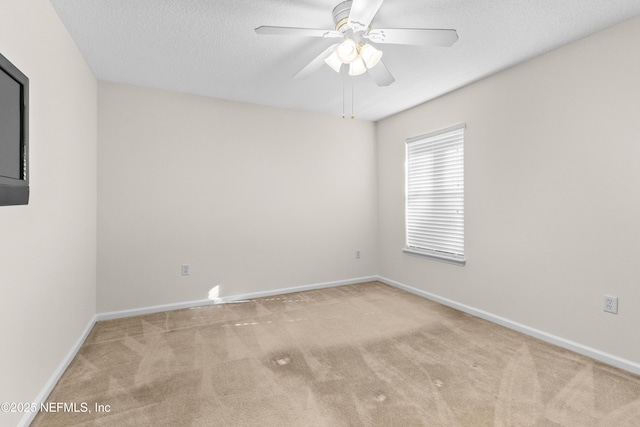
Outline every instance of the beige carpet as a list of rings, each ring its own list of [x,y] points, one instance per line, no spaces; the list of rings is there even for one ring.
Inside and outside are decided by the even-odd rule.
[[[367,283],[258,299],[245,302],[160,313],[97,323],[77,355],[47,401],[76,403],[77,412],[39,413],[32,426],[421,426],[640,426],[640,381],[639,377],[380,283]],[[96,404],[104,406],[109,412],[95,412]]]

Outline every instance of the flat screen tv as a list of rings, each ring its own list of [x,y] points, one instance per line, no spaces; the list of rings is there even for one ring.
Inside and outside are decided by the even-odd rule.
[[[0,54],[0,206],[15,205],[27,205],[29,198],[28,161],[28,89],[29,83],[27,77],[10,62],[7,58]]]

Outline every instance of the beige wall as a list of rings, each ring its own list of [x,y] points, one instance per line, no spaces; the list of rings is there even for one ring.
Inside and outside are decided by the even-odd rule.
[[[112,83],[99,82],[99,118],[98,313],[206,299],[210,288],[221,284],[221,297],[361,277],[376,273],[376,170],[374,123],[233,102]],[[183,278],[179,267],[190,263],[192,274]],[[362,250],[362,259],[355,259],[355,250]]]
[[[426,104],[377,123],[379,174],[379,275],[411,286],[640,364],[638,329],[640,322],[640,178],[640,17],[498,74]],[[465,136],[465,228],[467,265],[460,267],[403,254],[404,234],[404,139],[464,122],[468,125]],[[619,296],[620,310],[618,315],[603,313],[603,294]]]
[[[0,52],[30,78],[30,203],[26,206],[0,207],[0,323],[2,327],[0,350],[0,402],[33,402],[95,314],[96,264],[96,131],[96,106],[97,86],[96,81],[48,1],[44,0],[5,0],[0,3]],[[0,413],[0,425],[16,425],[23,415]]]

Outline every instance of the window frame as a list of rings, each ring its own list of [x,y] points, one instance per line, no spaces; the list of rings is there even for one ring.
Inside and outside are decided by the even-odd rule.
[[[464,245],[464,147],[466,122],[457,125],[407,139],[405,145],[405,245],[402,252],[421,256],[462,266],[466,264]],[[444,221],[453,225],[444,227],[440,219],[426,219],[425,211],[411,205],[411,201],[425,202],[428,198],[439,200],[439,209],[443,208],[442,196],[446,193],[448,207],[451,199],[456,212],[445,213]],[[419,179],[426,174],[430,179],[443,180],[454,180],[445,188],[433,188],[427,193],[418,194],[410,181],[417,174],[421,176],[414,179],[414,187],[425,183]],[[416,160],[416,156],[424,160],[428,157],[414,152],[420,149],[433,151],[443,150],[443,144],[450,145],[446,154],[439,152],[435,160],[440,164],[423,165],[417,168],[410,169]],[[458,151],[451,157],[451,151],[454,147]],[[434,235],[434,227],[437,237],[425,237],[425,235]],[[447,166],[446,172],[441,169],[442,165]],[[434,172],[434,167],[438,167],[438,171]],[[434,158],[430,157],[432,163]]]

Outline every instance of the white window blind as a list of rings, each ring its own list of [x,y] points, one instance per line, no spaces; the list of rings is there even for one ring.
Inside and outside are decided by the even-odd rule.
[[[464,136],[465,124],[456,126],[406,140],[406,243],[405,252],[428,256],[463,265],[465,261],[464,254]]]

